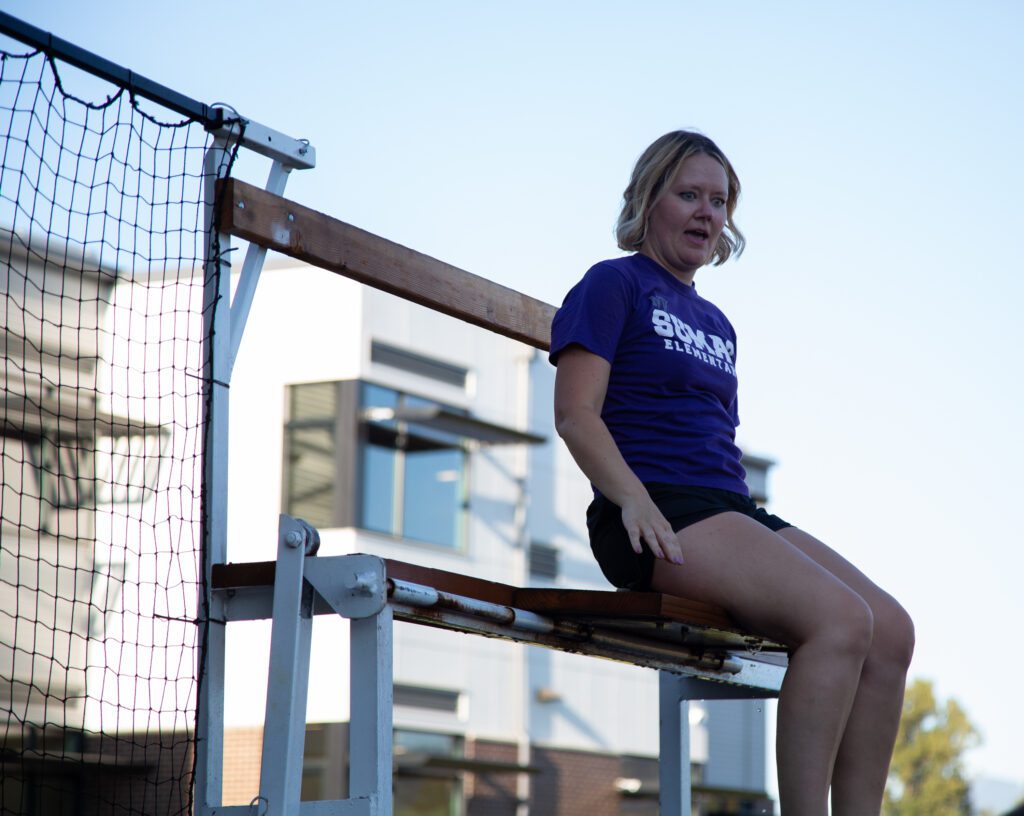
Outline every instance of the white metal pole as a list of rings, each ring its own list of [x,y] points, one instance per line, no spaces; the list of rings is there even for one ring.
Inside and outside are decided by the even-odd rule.
[[[663,816],[691,816],[691,796],[689,702],[686,698],[681,676],[662,670],[659,674],[660,744],[659,767],[659,813]]]
[[[349,798],[369,798],[374,804],[372,812],[381,816],[392,816],[393,710],[393,611],[389,604],[376,615],[351,620],[350,641],[350,693]]]
[[[529,462],[527,445],[521,444],[515,446],[514,455],[515,459],[514,472],[516,480],[515,538],[516,548],[513,554],[515,561],[515,583],[520,586],[527,586],[529,581],[529,542],[527,523],[528,506],[526,490],[529,473]],[[532,684],[529,656],[525,645],[518,644],[514,647],[516,651],[516,674],[519,718],[517,725],[517,763],[523,767],[528,766],[532,760],[531,730]],[[530,375],[533,353],[532,348],[516,360],[516,428],[528,428],[530,407],[531,385]],[[530,816],[531,780],[529,773],[519,772],[516,778],[516,816]]]
[[[203,469],[205,500],[202,549],[204,573],[199,602],[200,620],[208,621],[200,630],[199,692],[196,728],[196,811],[201,814],[205,808],[220,805],[222,798],[225,628],[223,604],[212,592],[212,565],[226,561],[228,477],[228,389],[226,380],[230,361],[230,235],[215,232],[215,182],[226,167],[229,145],[219,136],[207,152],[204,164],[204,208],[206,235],[203,308],[205,341],[203,371],[203,391],[206,428]]]

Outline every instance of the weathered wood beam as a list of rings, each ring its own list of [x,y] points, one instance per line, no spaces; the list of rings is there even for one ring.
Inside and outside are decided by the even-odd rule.
[[[546,351],[550,344],[550,329],[555,307],[291,201],[235,179],[220,181],[220,228],[227,233],[347,277]]]
[[[722,609],[702,602],[651,592],[597,591],[538,588],[525,589],[473,577],[385,558],[388,577],[423,585],[496,604],[513,606],[555,616],[584,615],[603,617],[661,619],[717,628],[728,631],[741,631],[735,621]],[[213,565],[213,587],[221,589],[274,585],[275,561]]]

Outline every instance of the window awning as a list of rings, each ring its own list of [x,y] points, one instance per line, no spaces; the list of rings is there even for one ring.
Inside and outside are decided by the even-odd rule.
[[[439,406],[409,406],[400,408],[378,407],[365,409],[362,413],[363,420],[376,422],[397,421],[414,423],[446,433],[455,435],[487,445],[516,444],[541,444],[547,441],[544,436],[493,423]]]
[[[54,396],[43,396],[40,400],[23,394],[5,393],[0,400],[0,433],[6,436],[31,439],[46,437],[87,440],[106,437],[117,437],[133,435],[152,435],[167,432],[164,428],[153,423],[115,415],[101,410],[90,400],[76,399],[73,394],[66,394],[58,391]]]
[[[501,761],[449,756],[441,756],[416,752],[403,754],[395,754],[396,770],[402,771],[419,770],[438,770],[467,771],[479,773],[507,773],[514,774],[521,773],[536,774],[541,772],[541,768],[532,765]]]

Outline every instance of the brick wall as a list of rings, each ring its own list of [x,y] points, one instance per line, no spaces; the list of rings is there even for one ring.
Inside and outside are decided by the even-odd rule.
[[[625,796],[616,789],[615,780],[622,776],[640,776],[646,784],[657,780],[657,759],[633,757],[631,767],[623,769],[623,760],[618,757],[596,753],[533,747],[530,763],[539,772],[530,775],[530,811],[533,816],[656,816],[658,810],[657,801],[649,798]],[[466,816],[514,816],[516,808],[516,773],[476,773],[465,776]],[[515,744],[478,740],[467,742],[466,751],[467,758],[513,763],[518,759]]]
[[[478,772],[466,775],[464,789],[466,797],[466,816],[515,816],[517,800],[516,795],[517,776],[513,773],[489,773]],[[482,740],[468,740],[466,746],[466,756],[471,759],[489,761],[513,763],[517,761],[517,749],[514,744],[493,742]]]
[[[629,796],[616,789],[615,782],[620,777],[639,778],[645,791],[656,790],[658,774],[657,759],[648,757],[621,757],[597,753],[546,748],[534,746],[529,764],[539,772],[530,775],[530,816],[657,816],[658,802],[649,795]],[[258,792],[262,728],[230,728],[225,735],[224,756],[224,805],[248,804]],[[463,789],[465,797],[465,816],[515,816],[517,774],[512,771],[489,771],[463,772]],[[761,795],[701,786],[698,772],[694,776],[695,814],[769,814],[773,812],[771,800]],[[464,756],[470,760],[513,764],[517,762],[517,747],[511,743],[467,739]],[[155,792],[151,785],[135,792],[136,799],[140,791],[152,798]],[[176,813],[172,805],[170,810],[158,811]]]
[[[259,791],[260,768],[262,745],[262,727],[253,727],[225,729],[224,740],[223,805],[249,804]]]
[[[542,770],[531,778],[531,813],[547,816],[620,816],[621,795],[615,788],[615,781],[620,775],[620,761],[618,757],[585,752],[534,748],[531,763]]]

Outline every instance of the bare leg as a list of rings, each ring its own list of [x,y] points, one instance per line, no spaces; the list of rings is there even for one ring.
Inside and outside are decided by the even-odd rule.
[[[913,624],[901,606],[852,565],[820,541],[796,528],[787,528],[778,533],[839,578],[862,597],[871,607],[874,623],[872,645],[862,669],[857,693],[838,752],[833,775],[832,796],[833,816],[876,816],[880,813],[889,764],[899,724],[906,676],[913,650],[914,640]]]
[[[794,647],[780,697],[778,720],[778,759],[780,798],[784,816],[826,816],[833,767],[857,690],[861,669],[870,648],[873,624],[869,606],[856,592],[786,539],[739,513],[722,513],[677,533],[686,563],[680,565],[656,560],[652,583],[654,590],[710,602],[724,607],[743,625]]]

